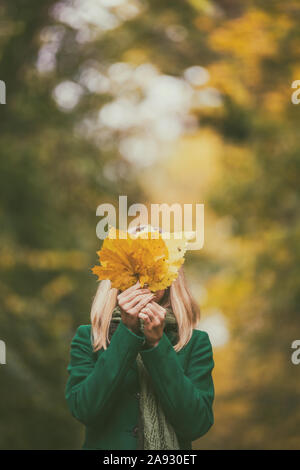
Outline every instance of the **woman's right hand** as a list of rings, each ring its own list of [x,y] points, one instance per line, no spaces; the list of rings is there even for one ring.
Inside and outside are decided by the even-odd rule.
[[[154,297],[154,295],[149,289],[141,288],[139,281],[135,285],[127,289],[121,293],[117,296],[118,304],[121,309],[122,321],[129,329],[135,333],[138,333],[139,327],[139,319],[138,315],[141,309],[147,305]]]

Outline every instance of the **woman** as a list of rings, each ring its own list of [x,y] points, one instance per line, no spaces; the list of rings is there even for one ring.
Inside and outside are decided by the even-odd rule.
[[[100,282],[91,310],[91,325],[79,326],[71,345],[71,358],[68,370],[70,375],[66,388],[66,397],[69,408],[74,417],[86,425],[86,435],[83,449],[124,450],[147,449],[151,450],[180,449],[192,449],[191,442],[206,433],[213,424],[212,404],[214,397],[214,389],[211,374],[214,365],[210,340],[205,332],[194,329],[199,320],[200,313],[190,294],[181,267],[178,277],[168,290],[152,293],[138,284],[122,292],[112,288],[109,280]]]

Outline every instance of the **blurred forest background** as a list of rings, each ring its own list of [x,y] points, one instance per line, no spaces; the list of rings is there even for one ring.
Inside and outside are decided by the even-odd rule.
[[[202,309],[202,328],[209,332],[215,351],[215,425],[205,437],[194,443],[194,449],[300,449],[300,368],[291,363],[291,342],[299,337],[300,270],[299,217],[300,146],[299,133],[300,106],[291,104],[292,81],[300,78],[300,4],[295,0],[278,1],[246,0],[147,0],[5,0],[0,7],[0,78],[7,86],[6,105],[0,105],[0,195],[0,338],[7,344],[7,365],[0,365],[0,449],[64,449],[81,447],[83,428],[69,415],[64,398],[70,340],[79,324],[88,324],[90,305],[97,283],[90,269],[97,261],[96,207],[105,201],[117,205],[119,195],[128,195],[128,202],[205,203],[205,249],[188,254],[185,266],[191,287]]]

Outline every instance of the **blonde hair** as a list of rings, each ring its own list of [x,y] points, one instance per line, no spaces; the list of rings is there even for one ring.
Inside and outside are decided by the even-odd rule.
[[[177,278],[170,287],[167,301],[163,303],[164,306],[171,305],[174,314],[178,325],[178,341],[174,346],[175,351],[182,349],[189,341],[192,335],[193,328],[196,326],[200,319],[200,310],[197,304],[193,298],[188,288],[183,269],[181,266]],[[109,343],[108,332],[109,334],[109,327],[113,311],[117,304],[117,296],[119,291],[115,288],[111,288],[111,284],[109,280],[100,281],[100,283],[93,301],[91,311],[92,339],[94,351],[104,348],[105,350]]]

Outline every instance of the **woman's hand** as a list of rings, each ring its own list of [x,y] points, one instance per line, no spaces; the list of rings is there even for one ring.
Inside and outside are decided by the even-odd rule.
[[[139,319],[138,315],[142,308],[150,302],[154,298],[154,294],[148,289],[141,289],[139,281],[135,285],[124,291],[117,296],[118,304],[121,309],[121,314],[123,323],[132,331],[135,333],[138,333],[139,327]]]
[[[142,309],[138,316],[144,320],[144,334],[146,338],[146,343],[148,347],[153,347],[157,345],[163,334],[164,328],[165,323],[166,309],[162,307],[153,300]]]

